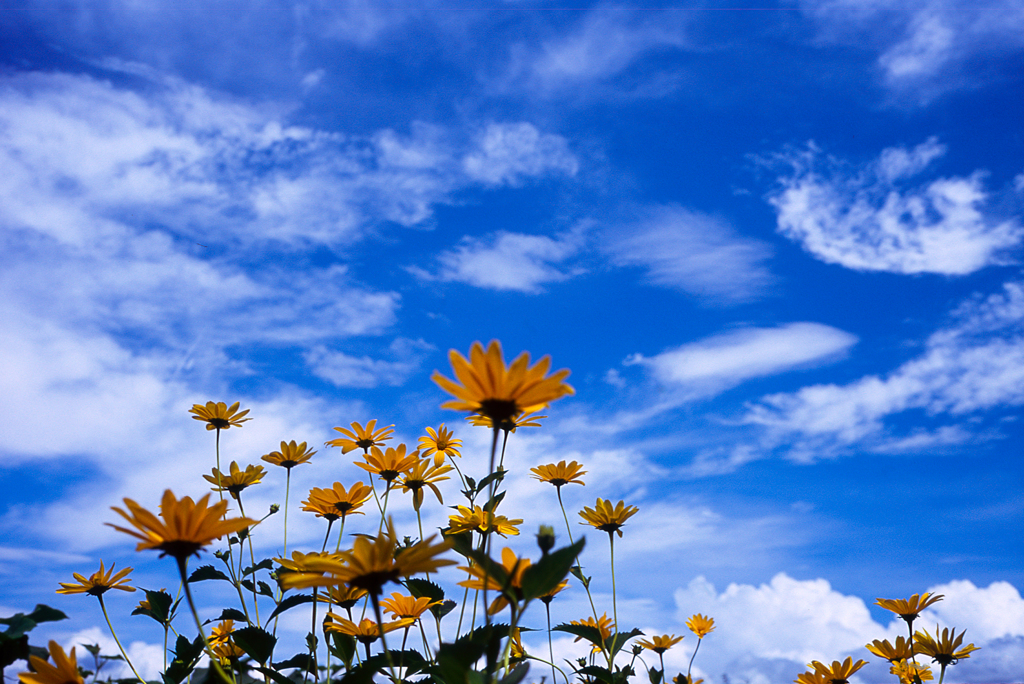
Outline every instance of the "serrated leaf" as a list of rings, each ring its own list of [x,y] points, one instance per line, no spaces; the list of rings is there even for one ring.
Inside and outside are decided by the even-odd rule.
[[[648,670],[649,678],[651,684],[661,684],[662,676],[663,676],[661,671],[653,667]]]
[[[98,644],[80,644],[88,652],[95,657],[99,656],[101,648]]]
[[[270,660],[277,640],[275,636],[256,626],[249,626],[232,632],[231,637],[237,646],[256,661],[262,664],[266,663]]]
[[[273,669],[261,666],[254,668],[254,669],[266,675],[271,679],[278,684],[296,684],[296,682],[281,674],[277,671]]]
[[[245,577],[261,569],[272,570],[273,568],[273,560],[268,558],[262,560],[254,566],[250,566],[243,570],[242,577]]]
[[[174,602],[172,597],[166,591],[156,591],[146,590],[146,599],[149,609],[138,607],[132,611],[131,615],[145,615],[150,617],[163,625],[170,620],[171,607]]]
[[[607,684],[614,684],[615,680],[613,674],[606,668],[599,666],[588,666],[579,670],[576,674],[581,674],[587,676],[592,677]]]
[[[315,674],[313,660],[309,653],[301,653],[293,656],[287,660],[272,664],[274,669],[279,670],[294,669],[298,669]]]
[[[266,582],[262,581],[257,581],[258,594],[274,598],[274,592]]]
[[[298,605],[314,602],[312,595],[299,594],[297,595],[290,596],[282,600],[268,618],[268,622],[283,612]]]
[[[203,565],[192,572],[188,579],[188,583],[210,580],[222,580],[230,582],[230,579],[222,572],[218,570],[211,565]]]
[[[614,655],[618,653],[625,645],[629,640],[635,637],[645,635],[642,631],[636,628],[627,633],[619,632],[613,635],[608,641],[608,647],[611,654]]]
[[[576,565],[570,569],[570,573],[575,577],[582,583],[585,588],[588,588],[590,583],[591,578],[584,576],[582,570],[580,566]]]
[[[238,622],[248,622],[248,619],[244,613],[236,609],[230,608],[221,610],[223,611],[217,619],[218,621],[231,620]]]
[[[521,580],[521,587],[524,599],[529,600],[538,598],[554,590],[561,581],[565,579],[579,554],[585,546],[585,538],[581,537],[577,542],[572,545],[557,550],[544,556],[535,564],[529,566],[523,572]]]
[[[334,632],[330,634],[330,641],[328,645],[329,652],[346,664],[346,667],[350,667],[356,650],[356,639],[350,635]]]
[[[600,631],[597,627],[590,625],[579,625],[564,623],[554,627],[552,631],[557,631],[566,632],[582,638],[603,649],[605,644]]]
[[[445,592],[440,586],[426,579],[418,578],[410,578],[404,582],[411,595],[415,598],[426,597],[433,601],[443,601],[445,597]]]

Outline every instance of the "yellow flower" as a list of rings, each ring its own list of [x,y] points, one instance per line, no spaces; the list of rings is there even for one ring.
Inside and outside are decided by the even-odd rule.
[[[798,675],[796,680],[794,680],[794,684],[828,684],[828,680],[822,675],[816,672],[805,672]]]
[[[684,636],[667,635],[655,636],[650,640],[639,640],[637,644],[649,650],[653,650],[655,653],[662,654],[676,644],[683,640]]]
[[[603,644],[608,642],[612,634],[612,619],[607,616],[605,612],[600,618],[595,621],[593,617],[588,617],[582,620],[573,620],[570,624],[581,626],[589,626],[598,629]],[[602,650],[601,646],[595,644],[592,649],[592,653],[597,653]],[[574,639],[574,643],[580,641],[583,637],[578,636]]]
[[[524,572],[531,564],[530,558],[518,558],[511,549],[507,547],[502,550],[502,564],[508,576],[508,581],[504,584],[488,574],[485,569],[477,565],[459,568],[475,578],[459,582],[459,586],[477,590],[503,590],[512,594],[517,602],[522,601],[522,576]],[[509,604],[507,596],[503,593],[493,600],[488,610],[488,615],[494,615]]]
[[[859,659],[855,664],[850,656],[842,664],[837,660],[828,666],[818,661],[813,661],[807,665],[824,678],[827,684],[848,684],[848,678],[854,673],[863,667],[867,662]]]
[[[439,466],[444,462],[445,456],[461,456],[459,449],[462,445],[462,440],[453,438],[453,431],[446,429],[442,422],[437,431],[430,427],[426,428],[428,435],[419,438],[419,443],[423,458],[433,455],[435,464]]]
[[[352,636],[362,643],[369,645],[378,639],[382,631],[386,633],[411,625],[416,621],[409,619],[402,619],[380,625],[366,617],[358,624],[329,612],[324,621],[324,631],[335,632]]]
[[[586,522],[580,524],[590,524],[599,530],[611,533],[616,532],[622,537],[621,528],[627,519],[637,513],[639,509],[632,505],[626,506],[623,500],[613,507],[609,501],[598,498],[594,510],[586,506],[579,514]]]
[[[943,599],[944,595],[933,595],[929,593],[925,593],[920,595],[916,594],[912,595],[909,599],[884,599],[880,598],[876,599],[876,604],[898,615],[910,624],[916,619],[923,610],[929,606]]]
[[[449,549],[448,543],[432,544],[433,537],[407,547],[398,548],[390,523],[373,541],[365,537],[357,537],[352,550],[341,552],[341,560],[325,559],[309,561],[305,564],[309,571],[324,573],[323,577],[286,575],[280,579],[284,589],[331,586],[346,584],[353,588],[361,589],[378,596],[384,584],[419,573],[436,571],[441,567],[457,564],[451,560],[434,558]]]
[[[714,619],[698,613],[694,615],[685,622],[687,626],[698,638],[702,638],[714,630]]]
[[[326,597],[326,602],[336,605],[344,609],[350,609],[363,598],[367,596],[366,590],[352,588],[342,585],[329,587]]]
[[[686,675],[680,674],[673,678],[673,684],[703,684],[704,680],[703,678],[699,678],[695,680],[691,680],[691,678]],[[799,677],[796,681],[800,682]]]
[[[523,519],[512,519],[486,511],[480,506],[476,506],[472,509],[459,505],[457,508],[458,514],[449,517],[449,525],[448,534],[457,534],[472,531],[485,535],[493,531],[504,537],[511,535],[519,535],[518,525],[522,524]]]
[[[925,681],[929,681],[934,679],[933,675],[930,669],[927,665],[920,665],[904,660],[894,662],[890,669],[890,673],[897,676],[902,684],[916,684],[916,680]]]
[[[366,462],[355,462],[355,465],[371,473],[376,473],[389,484],[400,475],[412,469],[419,460],[419,451],[414,451],[406,455],[406,444],[401,444],[396,448],[389,447],[383,452],[377,446],[371,447],[369,454],[364,452],[363,457]]]
[[[235,402],[229,407],[223,402],[216,402],[208,401],[205,406],[200,404],[194,404],[188,413],[193,413],[193,419],[205,421],[207,430],[229,429],[231,427],[241,427],[242,423],[252,419],[245,416],[249,413],[249,409],[239,412],[239,402]]]
[[[140,540],[135,550],[157,549],[162,551],[161,556],[168,555],[180,560],[197,553],[203,547],[222,536],[239,531],[258,522],[248,518],[224,518],[228,501],[221,501],[208,507],[210,493],[195,502],[188,496],[178,500],[169,489],[164,492],[160,507],[160,516],[163,522],[151,512],[141,507],[133,500],[125,498],[124,502],[132,515],[119,508],[111,507],[137,529],[129,529],[109,523],[105,523]]]
[[[873,654],[894,663],[911,658],[914,654],[912,643],[906,638],[902,636],[898,636],[894,647],[888,640],[875,640],[871,643],[867,644],[866,648]]]
[[[403,475],[400,481],[403,492],[413,491],[413,508],[418,511],[423,503],[423,488],[428,487],[433,491],[439,502],[443,504],[442,496],[435,483],[450,478],[444,474],[454,469],[447,465],[439,465],[434,461],[427,459],[419,459],[413,467]]]
[[[262,460],[272,464],[284,467],[289,470],[298,465],[309,462],[310,457],[318,452],[308,450],[306,441],[298,444],[293,440],[287,443],[282,441],[280,446],[281,450],[270,453],[262,456]]]
[[[358,509],[368,500],[372,493],[371,487],[358,482],[354,483],[348,491],[340,482],[335,482],[331,489],[315,488],[311,489],[307,500],[302,502],[304,511],[311,512],[332,522],[351,513],[362,514]]]
[[[441,405],[445,408],[467,411],[489,417],[496,426],[523,411],[535,410],[563,396],[574,394],[574,389],[563,381],[571,372],[565,369],[548,376],[550,357],[546,356],[531,367],[529,354],[524,352],[509,366],[505,364],[500,343],[492,340],[486,352],[478,341],[471,346],[469,361],[454,349],[450,351],[449,358],[457,381],[453,381],[435,371],[431,379],[456,398]]]
[[[409,619],[419,619],[422,614],[433,606],[441,604],[441,601],[433,601],[428,597],[422,597],[416,598],[404,595],[398,592],[393,592],[390,598],[380,600],[381,607],[390,613],[396,618]]]
[[[927,631],[917,631],[914,636],[917,653],[932,657],[934,662],[938,662],[943,668],[951,663],[955,664],[959,659],[969,658],[971,653],[980,649],[972,644],[961,648],[965,630],[959,635],[945,627],[940,633],[938,625],[936,625],[936,638],[932,637]]]
[[[510,637],[510,654],[509,659],[510,665],[514,665],[524,660],[527,656],[525,649],[521,641],[521,629],[517,627],[512,630]]]
[[[29,666],[34,671],[19,673],[18,677],[22,684],[83,684],[83,679],[78,670],[75,647],[71,649],[70,653],[66,654],[60,645],[51,639],[48,644],[48,649],[54,665],[50,665],[46,660],[34,655],[29,655]]]
[[[264,467],[260,465],[247,465],[245,470],[241,471],[237,463],[233,460],[230,465],[228,474],[221,472],[216,468],[212,468],[212,475],[203,475],[204,479],[213,484],[213,491],[228,491],[233,498],[238,499],[241,492],[250,486],[260,483],[265,473]]]
[[[113,562],[109,571],[105,571],[103,562],[101,559],[100,569],[87,578],[77,573],[72,575],[79,583],[60,583],[61,588],[55,591],[59,594],[71,594],[86,593],[96,596],[100,596],[108,590],[115,588],[123,591],[134,592],[136,588],[126,585],[130,580],[125,577],[134,569],[129,567],[123,569],[115,575]]]
[[[383,441],[390,439],[394,431],[394,424],[375,431],[376,419],[368,421],[364,429],[358,422],[351,423],[351,430],[341,427],[333,428],[347,437],[340,438],[324,443],[329,446],[341,447],[344,454],[359,448],[367,451],[372,447],[381,445]]]
[[[498,422],[496,426],[500,429],[514,434],[519,427],[541,427],[539,420],[549,417],[545,415],[538,415],[539,411],[532,412],[520,412],[510,418]],[[475,414],[471,414],[465,418],[474,426],[491,428],[495,427],[495,423],[487,416]]]
[[[566,484],[573,483],[584,485],[586,484],[579,478],[588,471],[581,471],[582,465],[575,461],[571,461],[568,466],[564,460],[556,464],[542,465],[531,469],[533,477],[543,482],[548,482],[559,488]]]
[[[310,568],[310,564],[314,562],[326,559],[341,561],[341,554],[337,552],[318,552],[304,553],[297,551],[293,551],[291,559],[282,558],[280,557],[273,559],[284,568],[293,572],[314,572]]]
[[[222,664],[226,664],[231,661],[236,661],[246,655],[244,651],[235,644],[230,635],[234,630],[234,622],[230,619],[222,621],[212,629],[209,641],[213,652],[218,658]]]

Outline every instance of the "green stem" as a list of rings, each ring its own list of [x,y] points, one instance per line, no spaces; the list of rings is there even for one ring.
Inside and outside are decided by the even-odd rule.
[[[614,555],[614,533],[609,531],[610,549],[610,557],[611,575],[613,594],[613,619],[614,635],[618,635],[617,600]],[[612,662],[614,659],[614,654],[609,654],[609,669],[612,669]]]
[[[549,657],[551,662],[552,678],[552,684],[556,684],[556,678],[553,651],[552,636],[550,610],[550,602],[545,602],[547,622],[547,630],[549,649]]]
[[[225,682],[235,683],[234,671],[232,669],[230,679],[219,662],[219,659],[213,651],[208,638],[205,633],[195,605],[189,585],[187,581],[184,557],[176,557],[179,571],[183,583],[186,599],[193,616],[200,635],[203,640],[206,651],[210,659],[210,664],[218,673]]]
[[[255,561],[252,538],[252,528],[246,528],[250,552],[250,557],[253,569],[251,579],[253,590],[254,611],[257,627],[260,623],[258,608],[258,602],[257,598]],[[237,498],[241,516],[245,517],[244,509],[241,500],[240,492]],[[244,572],[240,569],[239,577],[244,577]],[[243,540],[242,545],[245,545]]]
[[[687,680],[690,681],[690,675],[692,664],[699,649],[702,639],[703,638],[699,637],[698,642],[693,654],[690,659],[687,671]]]
[[[105,605],[102,594],[97,594],[102,611],[115,642],[129,667],[142,684],[146,684],[145,680],[140,676],[120,642],[109,618]]]
[[[382,644],[382,646],[391,676],[392,680],[396,684],[400,683],[390,652],[387,646],[380,605],[379,602],[379,596],[375,593],[370,592],[370,598],[373,606]]]

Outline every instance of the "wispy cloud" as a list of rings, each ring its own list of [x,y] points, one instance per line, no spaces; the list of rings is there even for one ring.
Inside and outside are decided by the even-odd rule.
[[[490,124],[476,137],[474,150],[464,156],[462,162],[465,173],[470,178],[488,185],[519,185],[527,178],[556,174],[575,175],[579,167],[576,157],[570,150],[566,139],[556,134],[543,134],[532,124],[522,122],[510,124]]]
[[[762,242],[742,237],[724,220],[675,205],[638,208],[639,220],[609,229],[604,236],[604,248],[613,263],[622,266],[638,266],[645,270],[645,279],[651,284],[678,289],[698,297],[701,302],[723,304],[736,303],[760,298],[775,280],[764,264],[772,254],[770,246]]]
[[[465,237],[458,246],[437,256],[437,267],[429,270],[411,266],[407,269],[421,279],[464,283],[480,288],[537,294],[543,291],[543,285],[564,280],[581,273],[581,269],[563,264],[579,252],[583,245],[582,237],[577,231],[554,236],[501,232],[488,239]]]
[[[970,415],[990,411],[1001,411],[1024,404],[1024,285],[1010,282],[1002,293],[964,303],[954,314],[955,323],[930,335],[923,353],[884,376],[870,375],[845,385],[827,384],[808,386],[795,392],[769,395],[750,405],[745,420],[767,429],[771,444],[788,443],[787,452],[796,459],[810,460],[854,446],[881,451],[924,449],[978,438],[978,432],[965,421]],[[888,423],[895,416],[915,409],[947,424],[900,435]]]
[[[637,353],[626,360],[625,365],[640,365],[648,369],[655,379],[664,385],[677,388],[687,398],[712,396],[753,378],[769,376],[834,360],[841,357],[858,339],[853,335],[823,324],[800,322],[772,328],[752,328],[733,331],[686,344],[650,357]]]
[[[820,260],[856,270],[963,275],[991,265],[1010,263],[1009,251],[1020,245],[1024,230],[1017,218],[999,218],[986,207],[990,196],[982,184],[982,171],[969,176],[941,178],[913,186],[907,181],[923,172],[933,160],[945,154],[945,147],[932,138],[912,149],[888,148],[874,161],[856,168],[824,155],[813,143],[805,152],[782,155],[780,159],[791,167],[791,172],[779,178],[779,188],[768,197],[778,214],[778,230]]]
[[[314,375],[330,382],[338,387],[371,388],[382,385],[399,386],[413,373],[419,369],[424,353],[434,348],[422,340],[398,339],[390,345],[390,352],[394,360],[374,359],[368,356],[354,356],[319,345],[304,353],[304,359]]]

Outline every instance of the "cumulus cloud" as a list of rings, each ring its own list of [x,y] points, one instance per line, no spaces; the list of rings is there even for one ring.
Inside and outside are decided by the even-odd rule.
[[[657,380],[666,385],[678,387],[690,397],[714,395],[752,378],[768,376],[833,360],[844,354],[858,340],[855,336],[832,327],[816,323],[798,322],[772,328],[756,328],[736,330],[684,345],[648,358],[638,353],[626,359],[625,365],[641,365],[648,369]]]
[[[917,185],[906,183],[945,153],[945,148],[933,138],[911,149],[887,148],[875,161],[856,169],[828,157],[822,164],[820,151],[812,144],[806,152],[783,156],[793,171],[779,178],[779,188],[768,197],[778,216],[778,230],[820,260],[860,271],[882,271],[905,274],[926,273],[964,275],[991,265],[1011,263],[1010,251],[1019,247],[1024,230],[1017,219],[1001,219],[985,211],[990,195],[982,184],[983,172],[976,172],[970,176],[941,178]]]
[[[514,124],[490,124],[478,137],[475,150],[463,157],[462,164],[468,177],[490,185],[519,185],[526,178],[558,173],[573,176],[578,170],[578,161],[568,148],[567,142],[563,137],[552,134],[541,134],[533,125],[521,122]]]
[[[781,439],[792,440],[791,456],[805,460],[855,445],[880,451],[918,449],[976,438],[976,432],[966,421],[973,414],[1024,405],[1024,285],[1009,282],[1000,293],[966,302],[954,311],[952,326],[938,330],[927,339],[923,353],[884,376],[869,375],[847,385],[829,384],[807,386],[795,392],[769,395],[749,406],[745,421],[766,427],[772,444]],[[948,424],[908,435],[893,434],[886,422],[895,415],[916,409]]]
[[[688,293],[707,303],[726,304],[748,301],[760,298],[775,280],[764,265],[771,255],[771,248],[762,242],[740,237],[730,225],[721,219],[673,205],[649,207],[638,211],[641,220],[605,231],[603,247],[613,263],[622,266],[637,266],[644,270],[646,280],[655,285],[674,288]]]
[[[404,383],[407,378],[419,368],[424,352],[434,348],[422,340],[399,339],[390,345],[390,351],[396,360],[374,359],[368,356],[354,356],[319,345],[304,353],[304,359],[314,374],[338,387],[371,388],[383,385],[398,386]]]
[[[565,280],[583,271],[579,268],[564,264],[581,250],[584,241],[579,233],[567,233],[553,236],[500,232],[489,239],[465,237],[458,246],[437,256],[437,266],[430,271],[417,267],[408,267],[409,271],[421,279],[464,283],[481,288],[537,294],[543,291],[543,285]]]

